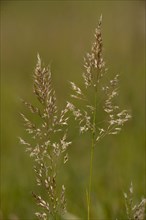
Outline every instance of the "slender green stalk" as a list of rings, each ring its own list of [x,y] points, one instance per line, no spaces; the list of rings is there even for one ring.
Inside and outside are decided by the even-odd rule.
[[[89,184],[88,199],[87,201],[88,205],[87,203],[88,207],[88,220],[90,220],[90,216],[91,198],[92,184],[93,168],[94,152],[95,144],[96,144],[95,140],[96,126],[96,112],[97,108],[96,110],[97,104],[97,87],[96,85],[95,94],[95,105],[93,120],[93,124],[92,139],[92,143],[90,149],[90,167],[89,180]]]
[[[90,219],[90,210],[91,200],[91,196],[92,182],[92,178],[93,164],[94,152],[94,148],[95,144],[94,141],[94,137],[92,137],[92,142],[90,154],[90,168],[89,181],[89,185],[88,200],[88,220]]]

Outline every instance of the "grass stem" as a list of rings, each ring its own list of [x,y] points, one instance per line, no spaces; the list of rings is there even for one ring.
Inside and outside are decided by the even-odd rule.
[[[94,152],[95,144],[95,140],[96,126],[95,128],[96,124],[96,112],[97,108],[96,110],[97,104],[97,88],[96,86],[95,93],[95,103],[94,107],[95,107],[93,119],[93,124],[92,139],[92,143],[90,149],[90,166],[89,181],[89,186],[88,197],[87,201],[88,209],[88,220],[90,220],[91,204],[91,198],[92,184],[93,168]]]

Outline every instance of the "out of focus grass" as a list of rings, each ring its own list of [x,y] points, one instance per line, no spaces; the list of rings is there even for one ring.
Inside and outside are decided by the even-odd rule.
[[[3,214],[4,220],[10,219],[12,214],[17,216],[20,220],[24,219],[27,220],[34,219],[34,214],[35,207],[34,202],[31,196],[31,191],[35,189],[34,177],[31,160],[25,152],[25,150],[18,142],[18,136],[23,136],[23,130],[19,116],[19,112],[24,110],[20,102],[20,96],[32,102],[33,102],[32,85],[32,74],[36,60],[36,55],[38,51],[46,64],[51,63],[52,67],[54,85],[56,90],[59,106],[64,105],[65,101],[69,96],[69,89],[68,80],[80,83],[83,70],[83,57],[90,47],[93,37],[93,33],[101,13],[103,14],[103,25],[104,53],[109,69],[109,73],[114,74],[120,73],[121,77],[120,85],[121,89],[119,102],[125,107],[131,109],[133,118],[125,127],[121,134],[116,137],[108,137],[98,146],[95,152],[93,194],[92,193],[93,201],[92,211],[94,216],[100,220],[111,219],[124,219],[123,191],[127,189],[131,181],[133,181],[135,193],[135,201],[138,201],[144,195],[145,177],[145,150],[144,145],[145,125],[144,84],[145,56],[144,5],[144,1],[1,1],[1,115],[1,124],[2,128],[1,143],[1,209]],[[85,191],[88,181],[89,157],[89,143],[88,136],[79,137],[72,124],[73,132],[69,135],[73,141],[73,144],[69,151],[69,161],[64,173],[63,179],[66,183],[67,188],[68,210],[73,213],[84,219],[86,218],[86,198]]]

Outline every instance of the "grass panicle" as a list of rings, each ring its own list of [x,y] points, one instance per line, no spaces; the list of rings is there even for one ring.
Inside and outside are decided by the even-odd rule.
[[[43,220],[50,219],[50,217],[56,218],[56,216],[61,215],[66,211],[65,186],[58,186],[56,180],[60,164],[65,164],[68,159],[67,149],[71,142],[67,140],[67,132],[68,118],[66,115],[69,109],[65,108],[60,113],[56,104],[56,99],[55,92],[52,86],[51,72],[50,68],[46,68],[42,66],[41,60],[39,54],[37,57],[37,62],[33,77],[34,81],[34,93],[38,100],[41,105],[40,109],[25,101],[23,102],[30,112],[36,114],[39,118],[41,122],[37,125],[26,117],[24,114],[21,114],[26,130],[31,136],[31,144],[21,138],[20,139],[21,144],[26,145],[26,150],[32,158],[34,163],[34,170],[36,178],[36,182],[40,189],[40,194],[44,189],[44,192],[41,196],[33,192],[32,194],[41,210],[44,210],[41,212],[36,212],[35,214],[38,218]]]
[[[84,82],[83,85],[83,89],[79,88],[75,83],[71,82],[72,93],[71,97],[77,99],[80,104],[81,108],[78,107],[78,103],[74,104],[74,101],[68,102],[68,106],[69,110],[73,113],[75,119],[79,124],[80,133],[83,133],[89,131],[91,134],[90,161],[89,182],[89,186],[87,192],[88,219],[90,219],[91,196],[92,180],[92,174],[94,155],[94,149],[98,142],[107,135],[114,135],[120,132],[122,127],[131,117],[127,110],[121,110],[119,106],[115,103],[115,99],[118,95],[118,74],[114,78],[107,81],[104,85],[102,80],[107,74],[107,70],[105,62],[103,56],[103,43],[101,30],[102,20],[102,16],[101,16],[97,27],[95,30],[95,40],[91,47],[91,52],[87,53],[84,59],[84,66],[85,70],[83,74],[83,78]],[[102,111],[105,116],[102,122],[99,117],[97,119],[97,115],[99,106],[100,104]],[[92,92],[91,96],[95,99],[92,101],[88,98],[91,91]],[[104,97],[101,101],[101,95]]]
[[[138,205],[134,205],[133,202],[133,185],[131,182],[131,185],[129,189],[129,192],[128,193],[124,193],[125,202],[126,212],[128,220],[145,220],[146,218],[146,200],[144,197]]]

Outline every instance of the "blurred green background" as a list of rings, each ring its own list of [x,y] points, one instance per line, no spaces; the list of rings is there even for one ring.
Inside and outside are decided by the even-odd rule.
[[[25,152],[25,148],[19,144],[18,137],[24,135],[23,127],[19,116],[19,112],[24,112],[24,108],[19,98],[23,98],[33,103],[34,98],[32,90],[32,75],[35,65],[37,52],[39,52],[45,64],[52,63],[53,80],[56,91],[59,106],[63,106],[68,98],[70,90],[68,80],[81,83],[83,68],[83,58],[86,52],[89,51],[93,38],[94,29],[97,25],[101,12],[103,16],[103,22],[102,29],[104,44],[104,56],[111,75],[120,73],[120,96],[119,101],[124,108],[131,109],[132,115],[132,120],[128,122],[123,130],[119,135],[105,138],[96,149],[95,156],[93,176],[94,176],[92,198],[92,214],[95,219],[103,220],[116,219],[125,219],[123,191],[127,191],[132,180],[134,187],[134,201],[138,202],[145,193],[145,148],[144,144],[145,128],[145,95],[144,91],[145,81],[144,73],[145,69],[145,1],[1,1],[1,125],[2,129],[1,142],[1,214],[4,220],[11,219],[30,220],[34,219],[34,213],[36,209],[35,204],[31,195],[31,191],[35,189],[35,184],[31,158]],[[63,176],[67,190],[68,211],[81,218],[86,220],[86,190],[88,182],[89,168],[89,141],[86,135],[80,136],[73,130],[69,137],[74,141],[69,150],[69,161],[63,172]]]

